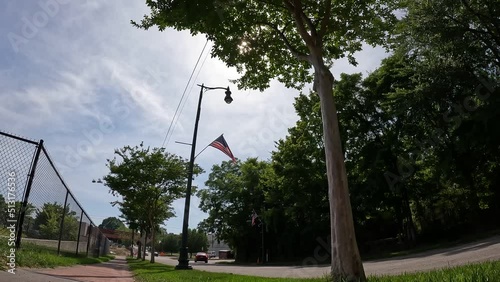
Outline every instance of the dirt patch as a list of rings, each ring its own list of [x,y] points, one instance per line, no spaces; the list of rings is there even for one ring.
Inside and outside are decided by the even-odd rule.
[[[111,255],[120,256],[129,256],[131,251],[126,248],[122,247],[111,246],[113,247],[110,247],[110,253]]]

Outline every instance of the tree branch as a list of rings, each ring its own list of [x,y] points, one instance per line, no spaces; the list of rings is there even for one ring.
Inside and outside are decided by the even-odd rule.
[[[322,43],[323,38],[325,35],[328,27],[331,14],[332,0],[325,0],[324,10],[325,12],[321,20],[320,25],[320,29],[318,33],[318,40],[320,40],[320,45],[322,45],[323,41]]]
[[[257,24],[262,24],[267,26],[274,30],[282,40],[286,46],[295,57],[299,60],[301,60],[309,62],[310,60],[309,55],[301,52],[296,49],[290,42],[286,36],[283,31],[282,31],[275,25],[271,23],[265,22],[260,22]]]
[[[468,23],[466,22],[461,21],[457,19],[452,16],[445,16],[445,18],[447,18],[454,22],[456,24],[462,29],[471,33],[473,37],[477,40],[481,42],[489,49],[490,49],[497,61],[500,62],[500,54],[498,50],[495,46],[488,42],[488,37],[489,35],[494,42],[493,44],[500,44],[500,42],[492,30],[487,27],[486,26],[486,31],[482,30],[476,29],[469,27]],[[485,38],[480,35],[484,35],[486,38]]]
[[[497,21],[495,21],[495,19],[499,19],[494,16],[496,15],[493,9],[492,10],[492,5],[489,5],[487,2],[486,6],[487,4],[488,13],[490,18],[494,20],[492,20],[492,25],[495,27],[497,35],[498,34],[500,34],[500,27]]]
[[[491,37],[495,37],[495,32],[491,30],[490,25],[489,27],[488,19],[485,19],[485,15],[482,14],[478,11],[474,10],[474,9],[467,0],[461,0],[461,2],[469,12],[476,16],[479,21],[484,24],[489,33],[493,36]],[[497,31],[498,32],[499,30],[497,25],[495,25],[493,18],[490,22],[490,23]]]
[[[286,10],[288,9],[284,6],[279,5],[275,3],[274,2],[274,1],[257,0],[255,0],[258,2],[269,5],[274,6],[274,7]]]
[[[292,14],[295,20],[297,28],[302,39],[303,39],[307,46],[314,47],[315,43],[313,39],[309,33],[307,31],[305,27],[304,20],[301,11],[301,7],[296,7],[296,5],[300,5],[300,1],[298,0],[293,0],[294,4],[291,3],[290,0],[283,0],[285,5],[287,8]]]
[[[298,10],[303,20],[306,24],[308,27],[310,31],[310,34],[313,39],[317,38],[317,34],[316,27],[311,20],[305,13],[302,7],[301,2],[300,0],[294,0],[294,6],[299,8]]]

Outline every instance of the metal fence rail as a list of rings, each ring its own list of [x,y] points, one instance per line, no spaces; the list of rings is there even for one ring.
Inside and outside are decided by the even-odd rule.
[[[98,256],[107,254],[109,250],[109,241],[100,231],[76,199],[60,175],[43,144],[43,139],[38,142],[0,131],[0,236],[15,242],[17,248],[28,242],[56,249],[58,253],[62,251],[77,254]]]

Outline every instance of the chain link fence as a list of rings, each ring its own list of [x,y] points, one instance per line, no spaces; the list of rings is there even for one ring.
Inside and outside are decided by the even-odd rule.
[[[64,252],[70,252],[83,255],[101,256],[108,253],[110,242],[100,231],[76,199],[60,175],[43,144],[43,139],[38,142],[6,133],[0,131],[0,237],[7,238],[10,247],[14,243],[17,248],[21,247],[23,243],[28,242],[57,250],[57,253]]]

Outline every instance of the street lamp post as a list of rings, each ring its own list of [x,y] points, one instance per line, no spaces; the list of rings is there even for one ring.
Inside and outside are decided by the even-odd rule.
[[[203,91],[219,89],[225,90],[226,97],[225,95],[224,101],[228,104],[232,103],[231,92],[227,86],[227,88],[221,87],[208,87],[201,83],[200,88],[201,86],[199,97],[197,112],[195,122],[192,144],[191,145],[191,152],[189,165],[188,170],[187,188],[186,193],[184,212],[183,220],[182,237],[180,253],[178,261],[179,263],[175,268],[180,270],[189,269],[193,268],[189,265],[188,252],[187,242],[188,236],[188,225],[189,219],[190,201],[192,185],[193,173],[195,154],[196,142],[197,138],[198,126],[201,110],[201,104],[203,96]]]

